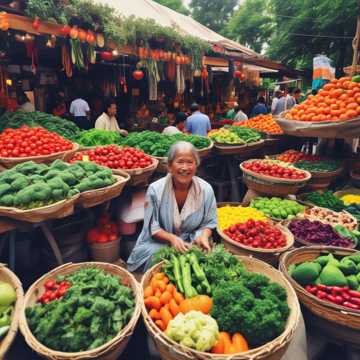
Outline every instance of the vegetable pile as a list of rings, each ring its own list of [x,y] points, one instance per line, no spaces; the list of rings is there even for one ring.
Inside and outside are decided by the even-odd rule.
[[[327,191],[323,193],[319,192],[312,192],[306,195],[305,200],[306,201],[311,203],[317,206],[327,208],[338,212],[344,210],[345,208],[344,202],[337,197],[331,191]]]
[[[314,96],[310,95],[304,102],[295,106],[286,114],[286,118],[290,120],[319,122],[326,121],[343,121],[350,120],[357,117],[360,113],[359,104],[360,87],[358,82],[352,81],[352,77],[341,77],[343,78],[333,80],[329,83],[325,84],[323,88]]]
[[[295,163],[299,161],[316,161],[320,160],[320,156],[310,155],[303,152],[290,149],[286,151],[281,154],[276,156],[276,159],[285,162],[291,163]]]
[[[124,146],[133,147],[139,148],[147,154],[159,157],[166,157],[171,146],[175,143],[179,141],[186,141],[192,143],[198,150],[206,148],[210,146],[211,142],[208,138],[200,136],[192,135],[179,134],[171,135],[164,135],[157,132],[151,131],[144,131],[140,132],[130,133],[127,137],[123,138],[120,144]]]
[[[234,225],[223,231],[228,236],[233,240],[247,246],[255,248],[270,249],[275,249],[285,247],[287,242],[284,233],[280,231],[277,227],[267,222],[263,221],[258,221],[248,220],[246,223]]]
[[[0,117],[0,132],[3,132],[6,128],[11,128],[15,129],[23,126],[34,127],[43,127],[49,131],[54,132],[67,139],[72,140],[80,133],[80,129],[76,125],[74,122],[55,116],[46,113],[35,111],[37,112],[29,112],[18,111],[14,112],[7,112]]]
[[[264,213],[256,209],[249,207],[236,206],[232,206],[226,205],[228,206],[221,207],[217,209],[218,221],[218,227],[222,230],[224,230],[235,224],[240,223],[244,223],[250,219],[255,220],[266,220]]]
[[[356,219],[351,216],[351,215],[344,212],[335,212],[331,210],[317,207],[312,207],[314,208],[306,209],[304,213],[304,217],[310,220],[317,220],[326,224],[329,224],[333,226],[337,225],[341,225],[350,230],[355,230],[357,227],[357,223]]]
[[[209,131],[208,135],[211,139],[218,143],[228,144],[235,145],[242,145],[258,141],[261,139],[261,134],[254,130],[247,128],[241,127],[237,127],[231,126],[233,127],[225,127],[220,129]]]
[[[283,163],[270,160],[253,160],[247,161],[242,163],[242,165],[245,169],[253,172],[259,174],[270,176],[277,178],[297,180],[306,178],[306,173],[294,167],[287,165]]]
[[[111,170],[102,167],[90,162],[78,162],[72,165],[65,163],[60,160],[56,160],[51,165],[39,164],[30,161],[19,164],[13,168],[0,173],[0,206],[10,207],[14,207],[22,209],[30,209],[45,206],[76,195],[82,192],[112,185],[116,180],[113,176]]]
[[[360,222],[360,204],[354,204],[354,203],[347,206],[346,206],[345,210],[355,217],[358,223]]]
[[[301,285],[311,294],[322,300],[327,301],[355,310],[360,310],[360,253],[358,253],[340,258],[335,257],[331,254],[320,256],[311,261],[290,265],[288,271],[291,277]]]
[[[244,121],[237,122],[232,125],[237,126],[241,126],[257,130],[258,131],[273,135],[279,135],[283,134],[283,130],[281,128],[273,118],[271,114],[267,115],[259,115],[255,117],[248,120]]]
[[[31,331],[38,341],[51,349],[66,352],[77,352],[95,349],[113,339],[131,319],[135,306],[133,291],[127,286],[121,284],[119,278],[109,274],[98,268],[84,268],[66,276],[58,276],[56,282],[69,282],[71,285],[63,296],[56,300],[26,308],[26,316]]]
[[[360,195],[352,194],[345,194],[347,195],[343,195],[340,200],[346,205],[359,204],[360,204]]]
[[[257,197],[251,201],[250,206],[259,210],[263,212],[266,216],[282,220],[288,219],[292,219],[296,215],[303,212],[305,209],[305,207],[295,201],[286,199],[282,199],[277,197],[270,198],[264,197]]]
[[[323,245],[343,247],[348,248],[353,246],[352,240],[344,237],[338,234],[331,225],[323,223],[319,221],[311,221],[307,219],[293,219],[288,226],[289,230],[294,234],[295,238],[316,245]]]
[[[0,284],[0,339],[4,337],[8,332],[10,328],[12,316],[14,309],[14,305],[16,301],[16,293],[13,287],[9,284],[1,281]]]
[[[73,145],[70,141],[63,138],[57,134],[49,131],[43,128],[32,128],[25,126],[17,129],[5,129],[0,135],[0,156],[6,158],[16,158],[21,157],[42,156],[62,152],[73,149]]]
[[[113,222],[111,222],[110,217],[107,213],[103,213],[100,217],[97,222],[97,226],[89,230],[86,237],[87,240],[90,244],[95,243],[106,243],[118,240],[119,238],[119,230],[117,224]]]
[[[226,251],[223,246],[219,245],[214,247],[212,251],[206,254],[194,247],[189,250],[187,254],[179,254],[174,248],[164,247],[153,256],[153,263],[165,261],[162,269],[163,273],[154,274],[149,286],[144,289],[145,304],[150,311],[149,315],[156,321],[163,321],[156,324],[163,330],[166,322],[170,318],[164,332],[176,342],[200,351],[210,351],[217,354],[233,354],[246,351],[250,348],[260,346],[272,340],[283,332],[290,312],[287,302],[286,290],[276,283],[272,283],[267,277],[256,273],[248,272],[236,257]],[[166,308],[168,303],[169,313],[157,314],[154,309]],[[201,291],[207,291],[207,295],[195,295]],[[173,293],[172,297],[168,294],[164,297],[166,292]],[[190,259],[196,259],[196,266]],[[208,293],[207,282],[211,291]],[[181,259],[185,259],[187,264],[183,263]],[[157,290],[163,288],[163,293]],[[203,287],[198,288],[199,282]],[[172,299],[176,302],[171,305]]]
[[[110,131],[99,129],[92,129],[83,131],[75,138],[75,142],[83,146],[88,147],[106,145],[116,144],[120,144],[122,140],[123,136],[118,133],[119,132],[114,131]]]
[[[328,160],[328,161],[323,160],[319,161],[312,161],[303,160],[296,162],[294,165],[299,168],[311,172],[333,172],[339,169],[340,167],[340,163],[336,161],[332,161]]]
[[[107,145],[109,146],[98,147],[89,150],[85,150],[78,152],[71,158],[69,162],[73,163],[77,161],[89,160],[94,162],[102,166],[108,167],[112,169],[134,169],[145,168],[153,164],[152,158],[144,153],[143,151],[136,149],[127,147],[123,148],[115,145]]]

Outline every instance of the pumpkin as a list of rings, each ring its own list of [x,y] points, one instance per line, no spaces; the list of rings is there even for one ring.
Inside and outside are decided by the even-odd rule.
[[[111,61],[113,59],[113,55],[112,52],[106,51],[104,51],[100,53],[100,56],[102,60],[107,61]]]
[[[211,310],[213,305],[213,301],[212,300],[209,296],[205,295],[198,295],[192,298],[186,299],[180,303],[180,307],[179,311],[185,314],[193,310],[198,311],[199,311],[205,314],[209,314]]]
[[[65,37],[69,35],[71,28],[69,25],[65,25],[61,27],[60,31],[61,35]]]
[[[75,27],[72,27],[69,33],[70,38],[73,39],[77,39],[79,34],[79,32],[77,26],[73,26]]]
[[[78,33],[78,37],[81,42],[85,42],[87,38],[87,34],[85,30],[81,29],[79,29]]]
[[[132,75],[134,76],[132,77],[136,80],[141,80],[144,76],[144,75],[143,71],[139,70],[135,70]]]

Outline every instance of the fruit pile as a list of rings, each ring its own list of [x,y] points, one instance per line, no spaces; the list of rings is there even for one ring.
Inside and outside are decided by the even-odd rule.
[[[345,77],[333,80],[327,84],[314,96],[310,95],[304,102],[294,107],[286,114],[286,118],[291,120],[319,122],[324,121],[344,121],[353,119],[360,115],[360,84],[354,81],[349,77]]]
[[[153,161],[151,157],[147,155],[142,151],[134,148],[128,147],[123,148],[115,145],[107,145],[109,146],[96,147],[96,148],[79,152],[74,155],[69,162],[73,163],[77,161],[92,161],[100,165],[108,167],[112,169],[132,169],[145,168],[152,165]]]
[[[284,234],[277,228],[273,225],[267,222],[263,221],[257,221],[249,220],[245,223],[237,224],[230,227],[223,232],[233,240],[247,246],[255,248],[270,249],[275,249],[284,247],[286,244],[286,238]]]
[[[261,140],[261,134],[258,132],[249,128],[232,126],[232,127],[221,128],[213,130],[208,133],[209,138],[210,138],[216,142],[219,143],[234,145],[239,145],[251,143]]]
[[[37,302],[41,303],[42,304],[46,304],[50,302],[60,298],[64,296],[69,288],[71,287],[71,283],[68,281],[61,281],[47,280],[44,285],[45,289],[45,290],[42,295],[38,297]]]
[[[102,214],[97,222],[97,226],[89,230],[87,234],[86,238],[89,243],[106,243],[118,240],[119,238],[119,231],[118,227],[116,223],[110,221],[110,218],[108,214]]]
[[[253,160],[247,161],[242,163],[243,167],[247,170],[251,171],[255,173],[274,177],[277,178],[297,180],[306,178],[306,173],[294,167],[286,166],[286,164],[281,164],[283,163],[270,160]]]
[[[262,132],[273,135],[278,135],[283,134],[283,130],[281,128],[273,118],[271,114],[267,115],[259,115],[255,117],[248,120],[244,121],[237,122],[232,125],[237,126],[247,127]]]
[[[218,225],[221,230],[223,230],[229,227],[238,223],[243,223],[251,219],[254,220],[266,220],[266,217],[263,212],[260,211],[251,207],[233,206],[226,205],[228,206],[221,207],[217,209],[218,221]]]
[[[276,159],[284,162],[291,163],[296,163],[296,162],[304,160],[309,161],[316,161],[320,159],[320,157],[315,155],[310,155],[300,151],[290,149],[276,156]]]
[[[6,158],[16,158],[23,157],[42,156],[62,152],[73,149],[73,145],[70,141],[63,138],[59,135],[42,128],[32,128],[24,126],[17,129],[5,129],[0,135],[0,156]]]
[[[288,219],[292,219],[296,215],[303,212],[305,209],[305,207],[293,200],[283,199],[275,197],[271,198],[263,197],[257,197],[251,201],[250,206],[259,210],[263,212],[267,216],[282,220]]]

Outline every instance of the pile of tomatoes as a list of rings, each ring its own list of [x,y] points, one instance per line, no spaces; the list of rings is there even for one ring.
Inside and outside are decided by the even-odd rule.
[[[275,249],[284,247],[287,243],[285,235],[277,228],[273,225],[265,221],[255,221],[251,219],[244,223],[239,223],[232,226],[225,230],[223,232],[233,240],[247,246],[255,248],[270,249]]]
[[[113,222],[112,223],[108,214],[102,214],[98,220],[96,227],[90,229],[87,233],[86,239],[90,244],[95,243],[106,243],[119,240],[119,230],[117,224]]]
[[[151,157],[147,155],[142,151],[134,148],[128,147],[120,147],[116,145],[109,145],[107,146],[97,147],[93,149],[82,151],[75,154],[70,161],[72,163],[78,161],[83,161],[86,157],[86,159],[94,162],[100,165],[108,167],[112,169],[132,169],[145,168],[153,164],[153,161]]]
[[[297,180],[298,179],[302,179],[306,178],[306,173],[300,170],[293,167],[289,167],[283,166],[277,163],[270,160],[254,160],[243,163],[243,167],[246,169],[259,174],[270,176],[278,178]]]
[[[0,135],[0,157],[9,157],[16,158],[21,157],[42,156],[67,151],[73,149],[73,145],[70,141],[63,138],[59,135],[42,128],[32,128],[25,126],[16,129],[6,128]]]
[[[276,157],[277,160],[283,161],[289,163],[295,163],[299,161],[319,161],[321,158],[319,156],[306,154],[300,151],[292,150],[290,149],[281,154]]]
[[[70,282],[66,281],[60,281],[62,282],[51,280],[47,280],[44,285],[45,289],[44,293],[36,300],[42,304],[46,304],[62,297],[66,294],[67,291],[71,286]]]
[[[286,115],[286,118],[301,121],[311,121],[315,122],[324,121],[344,121],[352,119],[360,115],[360,83],[352,81],[350,77],[341,77],[343,78],[333,80],[327,84],[314,96],[310,95],[305,101],[291,109]]]

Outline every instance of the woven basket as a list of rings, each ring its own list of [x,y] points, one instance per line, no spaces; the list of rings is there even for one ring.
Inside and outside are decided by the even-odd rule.
[[[338,324],[355,329],[360,330],[360,311],[356,310],[352,310],[336,304],[319,299],[315,296],[309,293],[290,276],[287,269],[288,269],[290,265],[308,261],[312,261],[319,256],[328,254],[329,253],[340,256],[346,256],[357,252],[355,250],[339,248],[337,247],[315,246],[310,247],[305,247],[293,250],[284,254],[280,258],[280,269],[291,284],[295,290],[301,303],[317,316]]]
[[[72,155],[78,151],[80,146],[78,144],[74,143],[73,145],[73,149],[61,152],[45,155],[28,157],[8,158],[0,157],[0,165],[3,167],[8,169],[13,167],[21,163],[28,161],[33,161],[37,163],[50,163],[53,161],[58,159],[66,161],[70,158],[72,157]]]
[[[114,175],[117,181],[112,185],[103,188],[92,190],[86,191],[81,193],[78,202],[83,208],[88,208],[96,206],[112,199],[118,196],[122,193],[123,189],[128,181],[130,180],[130,176],[125,172],[118,170],[119,175],[121,171],[121,176],[117,175]]]
[[[51,219],[56,219],[63,218],[70,215],[74,213],[74,206],[79,198],[79,194],[69,199],[65,199],[47,206],[26,210],[24,210],[12,207],[0,207],[0,216],[4,216],[10,218],[21,221],[27,221],[25,222],[35,223]]]
[[[265,140],[259,140],[259,141],[248,144],[242,145],[236,145],[224,144],[216,143],[214,144],[214,148],[219,155],[237,155],[243,157],[247,157],[252,156],[259,150],[263,148],[265,144]]]
[[[214,146],[214,144],[211,140],[211,144],[207,147],[202,149],[197,149],[198,154],[200,158],[204,158],[209,156],[211,153]]]
[[[235,255],[252,256],[267,263],[274,266],[278,265],[279,258],[281,254],[287,251],[293,247],[294,243],[294,237],[292,233],[285,227],[281,225],[275,225],[285,235],[287,242],[286,246],[276,249],[268,249],[256,248],[244,245],[235,241],[225,234],[221,229],[217,228],[217,232],[221,238],[225,248],[229,251]]]
[[[20,330],[24,337],[27,344],[35,351],[44,358],[54,360],[78,360],[82,359],[111,360],[116,360],[124,350],[133,332],[141,313],[141,304],[143,297],[142,289],[133,276],[126,270],[119,266],[112,264],[96,262],[86,262],[74,264],[69,263],[56,268],[43,276],[32,285],[26,293],[23,307],[20,313]],[[115,338],[101,346],[92,350],[75,353],[69,353],[52,350],[40,343],[33,335],[28,325],[25,313],[25,309],[35,304],[38,297],[44,290],[44,283],[49,279],[53,279],[59,275],[67,275],[86,267],[94,267],[99,268],[117,277],[122,280],[126,280],[133,291],[135,298],[135,307],[133,315],[129,322],[118,334]]]
[[[153,339],[162,359],[165,360],[256,360],[260,359],[265,360],[280,360],[286,351],[293,337],[299,321],[300,311],[300,307],[295,292],[287,280],[283,277],[281,273],[269,265],[259,260],[253,258],[242,256],[237,257],[245,266],[248,271],[257,272],[267,276],[274,282],[278,283],[286,289],[288,300],[288,304],[291,310],[284,332],[278,337],[264,345],[246,352],[232,355],[218,355],[197,351],[181,345],[173,341],[164,334],[154,323],[148,313],[142,300],[142,314],[147,329],[150,335]],[[149,284],[153,275],[161,270],[161,264],[157,264],[146,272],[142,278],[141,285],[143,289]]]
[[[3,264],[0,264],[0,280],[9,284],[15,289],[17,299],[15,305],[14,309],[12,313],[12,319],[9,331],[6,335],[0,342],[0,359],[4,359],[6,353],[9,349],[16,336],[18,329],[20,312],[23,306],[24,296],[22,285],[18,277]]]
[[[157,169],[159,162],[156,158],[152,158],[153,163],[147,167],[146,168],[128,169],[121,169],[123,170],[116,169],[112,169],[114,175],[118,175],[122,176],[124,172],[130,175],[130,179],[128,183],[126,184],[129,186],[136,186],[147,183],[149,179],[155,171]]]
[[[167,162],[167,158],[165,157],[161,157],[153,156],[154,158],[158,160],[158,165],[156,171],[160,173],[167,173],[168,171]]]

